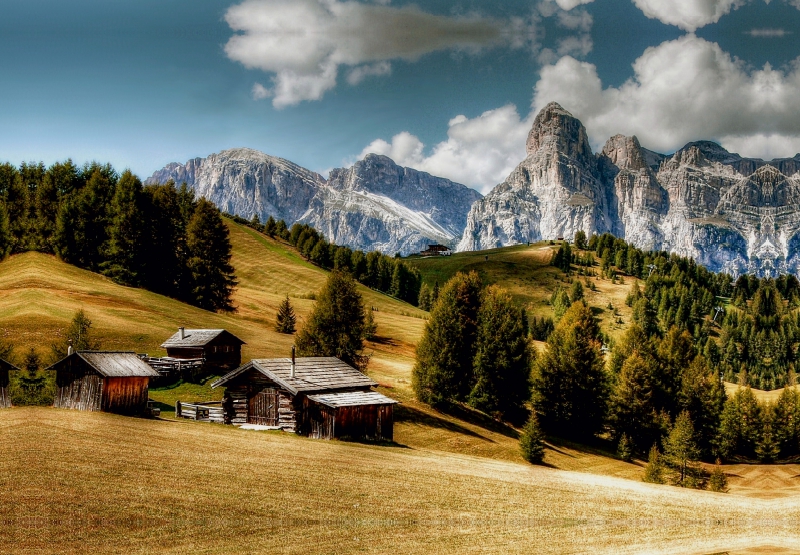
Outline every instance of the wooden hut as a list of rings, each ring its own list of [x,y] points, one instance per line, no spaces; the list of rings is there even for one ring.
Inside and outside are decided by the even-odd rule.
[[[201,359],[203,363],[203,370],[206,374],[214,371],[226,372],[241,366],[241,347],[245,342],[224,329],[193,329],[179,328],[177,332],[161,345],[167,352],[169,358],[191,360]]]
[[[0,358],[0,408],[11,408],[11,402],[9,394],[9,386],[10,382],[9,373],[10,370],[20,370],[16,366]]]
[[[147,411],[149,384],[151,378],[158,377],[158,373],[132,352],[94,351],[76,351],[48,368],[56,371],[56,381],[57,391],[54,407],[92,411],[102,411],[128,415],[143,415]]]
[[[356,439],[393,440],[393,406],[396,401],[372,390],[377,384],[365,375],[337,358],[310,357],[293,360],[289,358],[254,360],[227,374],[213,384],[211,388],[226,387],[223,403],[226,423],[239,425],[254,424],[278,428],[305,436],[326,439],[347,437]]]

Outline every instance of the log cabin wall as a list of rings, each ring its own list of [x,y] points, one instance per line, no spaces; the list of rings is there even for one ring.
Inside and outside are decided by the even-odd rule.
[[[294,397],[258,371],[248,370],[226,386],[223,404],[225,411],[225,422],[238,425],[250,423],[264,424],[259,418],[254,417],[252,403],[258,394],[269,391],[277,390],[277,422],[265,425],[275,425],[291,432],[296,432],[297,411]]]
[[[103,411],[126,415],[139,415],[144,413],[147,406],[149,391],[149,377],[106,377],[104,383],[101,407]]]
[[[11,404],[9,394],[9,386],[10,382],[9,377],[9,370],[0,370],[0,408],[10,408]]]
[[[103,392],[103,378],[86,364],[78,360],[70,360],[66,367],[57,370],[56,379],[57,391],[54,406],[60,408],[94,411],[101,411]]]

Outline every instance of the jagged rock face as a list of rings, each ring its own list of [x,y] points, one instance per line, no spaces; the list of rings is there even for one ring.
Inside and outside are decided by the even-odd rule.
[[[186,182],[198,197],[204,197],[215,203],[221,210],[249,218],[256,214],[264,221],[271,215],[290,224],[298,220],[306,211],[311,199],[326,182],[322,176],[283,159],[269,156],[251,149],[239,148],[224,151],[207,157],[190,160],[184,165],[173,163],[154,173],[145,183],[165,183],[171,179],[178,183]]]
[[[471,204],[482,196],[466,186],[397,165],[385,156],[369,155],[350,169],[333,169],[327,182],[322,176],[283,159],[272,157],[251,149],[233,149],[182,164],[171,164],[153,174],[145,183],[186,182],[197,194],[212,201],[222,210],[248,218],[257,214],[263,223],[270,216],[285,220],[289,226],[298,221],[312,224],[332,242],[360,249],[406,254],[424,250],[430,242],[455,246],[462,233]]]
[[[350,168],[332,170],[327,184],[311,202],[308,212],[301,219],[318,229],[332,242],[366,250],[376,249],[386,253],[408,254],[425,250],[431,242],[454,246],[460,237],[466,223],[466,217],[473,203],[482,197],[479,193],[465,186],[415,170],[398,166],[388,157],[370,154]]]
[[[477,250],[528,241],[572,236],[580,229],[588,234],[610,232],[644,249],[661,249],[691,257],[713,270],[731,272],[734,276],[745,272],[768,276],[787,272],[800,274],[800,222],[796,216],[800,211],[800,157],[770,161],[743,158],[709,141],[690,143],[670,157],[642,148],[636,137],[613,136],[598,155],[591,154],[582,124],[554,102],[543,109],[537,117],[527,142],[528,156],[506,181],[473,206],[458,250]]]
[[[585,130],[580,122],[558,105],[553,102],[538,114],[527,142],[528,156],[507,179],[482,200],[474,203],[458,250],[478,250],[549,238],[572,235],[581,228],[589,234],[611,230],[612,220],[607,192],[600,181],[601,175],[596,158],[592,155]]]

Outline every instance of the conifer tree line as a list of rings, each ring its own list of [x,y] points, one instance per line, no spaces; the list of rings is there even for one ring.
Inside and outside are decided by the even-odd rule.
[[[415,306],[419,303],[422,280],[419,270],[397,257],[390,257],[378,251],[365,252],[361,250],[355,250],[328,242],[322,234],[307,224],[294,223],[289,229],[283,220],[276,221],[271,215],[262,226],[257,215],[250,220],[237,216],[225,214],[238,223],[244,224],[272,238],[278,237],[290,243],[310,262],[324,269],[348,272],[361,284],[404,301]]]
[[[231,296],[236,283],[233,268],[230,264],[231,247],[227,229],[217,208],[205,199],[195,200],[193,192],[184,185],[178,187],[174,184],[143,186],[139,178],[127,170],[120,175],[109,165],[94,163],[78,167],[69,160],[46,168],[43,163],[21,164],[19,168],[7,163],[0,165],[0,251],[2,255],[32,251],[54,254],[66,262],[91,271],[101,272],[121,284],[145,288],[209,310],[232,310]]]
[[[526,311],[516,306],[508,292],[497,286],[484,287],[477,273],[459,273],[443,286],[433,307],[422,338],[417,348],[416,362],[412,375],[413,388],[419,399],[434,406],[442,407],[458,403],[464,403],[496,417],[519,423],[523,422],[527,414],[525,405],[530,397],[530,367],[535,353],[529,341]]]

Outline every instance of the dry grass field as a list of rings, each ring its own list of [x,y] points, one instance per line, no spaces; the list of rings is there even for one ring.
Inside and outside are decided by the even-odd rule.
[[[45,408],[0,411],[0,427],[5,447],[0,453],[2,502],[0,506],[0,542],[2,553],[438,553],[617,553],[717,553],[766,545],[789,548],[800,541],[795,526],[799,507],[785,501],[765,501],[694,491],[417,448],[389,447],[309,440],[275,432],[251,432],[202,423],[139,419]]]

